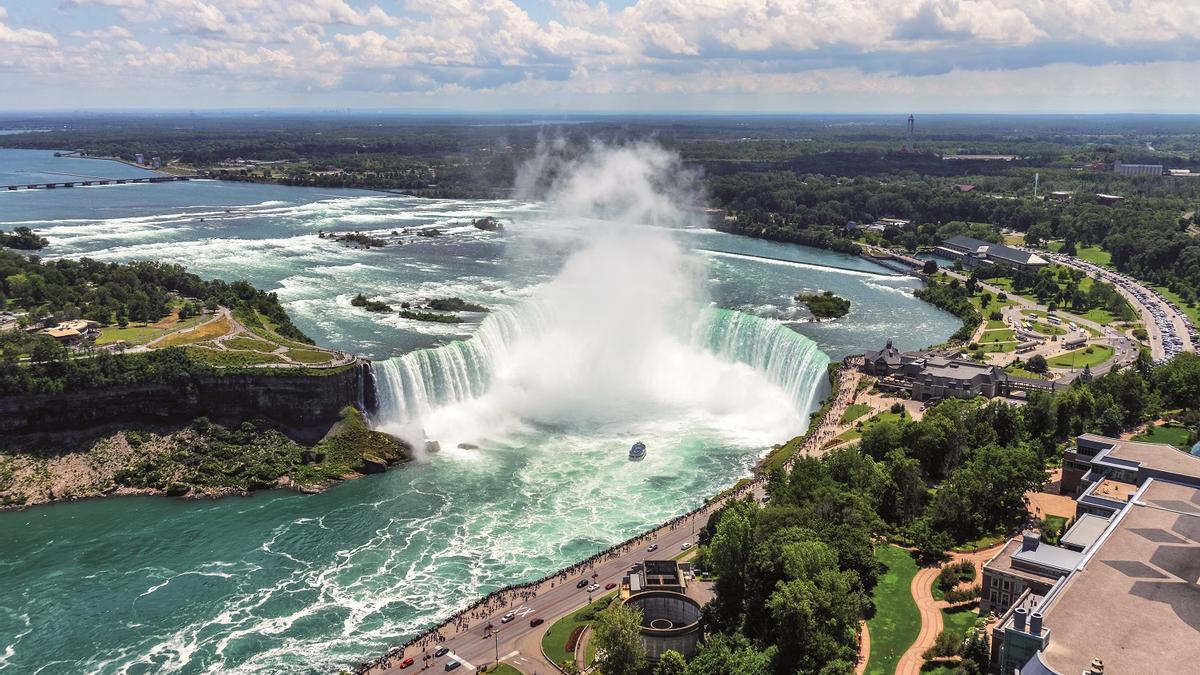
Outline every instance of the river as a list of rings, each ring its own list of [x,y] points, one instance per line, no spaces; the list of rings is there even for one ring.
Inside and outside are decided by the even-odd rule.
[[[426,200],[379,192],[196,181],[0,193],[0,230],[27,224],[51,240],[43,256],[85,256],[114,261],[149,259],[179,262],[205,277],[242,278],[277,293],[298,327],[322,344],[377,360],[383,406],[373,423],[409,435],[417,425],[444,448],[414,464],[310,496],[276,491],[210,502],[128,498],[53,505],[0,515],[0,673],[209,673],[328,672],[381,652],[490,590],[545,574],[686,510],[745,475],[770,445],[800,431],[821,394],[827,360],[877,347],[890,337],[904,350],[944,340],[958,325],[954,318],[911,297],[919,282],[853,257],[802,247],[737,237],[702,227],[628,226],[615,230],[593,217],[556,214],[539,203],[504,200]],[[493,309],[463,324],[423,324],[350,306],[359,291],[393,304],[454,295]],[[127,177],[141,170],[115,163],[0,148],[0,177],[65,173]],[[830,290],[852,301],[850,315],[816,324],[790,297],[802,290]],[[407,242],[371,251],[317,237],[317,231],[354,229]],[[489,214],[507,223],[501,233],[477,231],[469,221]],[[629,463],[624,453],[639,438],[650,448],[646,461]],[[435,225],[442,235],[418,238],[402,232]]]

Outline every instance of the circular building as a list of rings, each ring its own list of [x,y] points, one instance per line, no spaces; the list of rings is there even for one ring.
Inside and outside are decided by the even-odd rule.
[[[626,600],[626,604],[642,610],[641,638],[648,660],[651,664],[657,663],[662,654],[668,650],[674,650],[689,658],[696,653],[701,634],[700,626],[701,608],[699,604],[684,594],[662,590],[650,590],[633,595]]]

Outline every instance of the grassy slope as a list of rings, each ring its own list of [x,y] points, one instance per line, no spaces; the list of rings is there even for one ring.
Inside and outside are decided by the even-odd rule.
[[[1134,437],[1134,440],[1156,443],[1162,443],[1181,448],[1185,448],[1187,444],[1189,434],[1189,430],[1185,427],[1172,425],[1166,425],[1162,426],[1154,426],[1148,432]]]
[[[615,594],[611,593],[580,609],[557,620],[544,635],[542,641],[542,648],[546,655],[555,663],[572,660],[575,654],[565,649],[566,643],[571,633],[577,626],[590,624],[596,613],[608,606]]]
[[[878,546],[875,551],[876,559],[886,568],[873,592],[872,600],[875,608],[875,615],[867,622],[871,638],[871,651],[866,670],[869,675],[889,675],[894,672],[899,659],[916,638],[920,629],[920,615],[910,589],[912,579],[917,572],[917,565],[907,550],[893,546]]]

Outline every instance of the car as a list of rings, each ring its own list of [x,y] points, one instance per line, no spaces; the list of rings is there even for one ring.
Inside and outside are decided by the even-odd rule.
[[[515,612],[509,612],[504,615],[501,619],[501,623],[507,623],[515,619]]]
[[[535,618],[530,621],[530,627],[536,627],[544,623],[544,619],[540,618]]]
[[[434,657],[440,657],[450,652],[449,648],[443,646],[438,648],[434,653]]]
[[[648,547],[647,551],[649,552],[653,552],[657,550],[658,549],[658,545],[656,544],[652,544]]]
[[[692,547],[692,543],[690,542],[684,542],[681,546],[681,550],[688,550]]]
[[[761,502],[765,504],[769,502],[771,498],[769,494],[764,494],[761,499]]]
[[[444,667],[445,671],[451,671],[456,669],[460,667],[461,663],[455,660],[450,660],[452,661],[447,662]]]
[[[587,588],[588,592],[593,592],[598,591],[600,587],[599,584],[592,584]]]
[[[576,587],[578,589],[584,588],[589,585],[587,584],[589,583],[587,579],[581,579],[577,582]]]
[[[611,590],[615,588],[617,584],[614,582],[610,582],[605,585],[605,590]]]
[[[399,665],[399,669],[405,669],[413,665],[414,661],[413,657],[408,657],[402,661]]]

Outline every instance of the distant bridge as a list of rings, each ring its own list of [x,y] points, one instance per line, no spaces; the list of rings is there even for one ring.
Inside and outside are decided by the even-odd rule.
[[[14,191],[19,190],[53,189],[108,185],[167,183],[168,182],[188,181],[198,176],[152,176],[150,177],[128,178],[97,178],[82,180],[29,183],[6,185],[0,185],[0,190]]]

